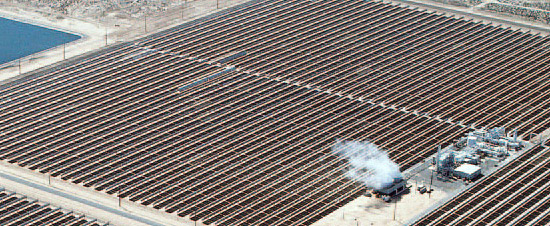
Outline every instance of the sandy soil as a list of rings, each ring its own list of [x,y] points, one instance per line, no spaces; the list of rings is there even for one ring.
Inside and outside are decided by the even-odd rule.
[[[420,194],[416,190],[416,184],[409,182],[411,187],[407,194],[404,194],[397,198],[397,203],[393,199],[391,203],[387,203],[378,198],[362,196],[358,198],[313,224],[313,226],[362,226],[377,225],[382,226],[403,225],[418,215],[425,212],[433,205],[448,197],[447,193],[434,187],[434,191],[430,195],[426,193]],[[393,219],[394,215],[395,210],[395,220]]]
[[[98,18],[76,18],[44,11],[39,9],[27,8],[21,5],[14,5],[10,3],[0,3],[0,17],[11,19],[64,31],[81,35],[84,38],[65,45],[65,57],[66,59],[86,53],[114,43],[134,40],[156,32],[176,26],[180,24],[236,5],[249,0],[231,0],[219,1],[219,5],[216,4],[216,0],[202,0],[200,1],[188,1],[187,5],[183,5],[169,10],[158,15],[148,15],[141,18],[122,17],[116,13],[106,14],[105,17]],[[28,56],[21,59],[21,72],[19,68],[19,60],[13,61],[0,66],[0,81],[17,76],[21,73],[25,73],[63,60],[63,46],[59,46],[51,49]]]

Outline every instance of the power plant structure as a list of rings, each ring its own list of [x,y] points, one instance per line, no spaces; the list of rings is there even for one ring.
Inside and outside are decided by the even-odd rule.
[[[388,196],[392,196],[397,195],[403,192],[407,189],[407,180],[403,178],[394,178],[392,182],[392,183],[384,185],[384,187],[377,189],[373,189],[372,193],[373,192],[376,195]]]
[[[496,171],[479,179],[476,183],[440,206],[412,223],[411,225],[460,225],[464,224],[481,225],[498,225],[502,224],[519,225],[545,225],[550,219],[548,208],[550,204],[548,198],[549,192],[547,182],[550,171],[548,160],[550,156],[550,148],[537,145],[527,150],[515,159]]]
[[[437,172],[443,175],[460,175],[471,180],[479,174],[474,166],[486,158],[502,159],[512,151],[520,149],[530,136],[543,137],[550,127],[550,39],[545,36],[500,25],[380,1],[346,0],[301,1],[297,0],[255,0],[131,42],[122,43],[30,73],[0,84],[0,167],[12,167],[19,173],[56,181],[87,196],[99,195],[113,203],[131,206],[158,219],[169,218],[190,224],[225,225],[312,225],[365,194],[365,186],[343,173],[350,163],[330,150],[338,140],[371,141],[387,151],[388,157],[402,172],[429,161],[436,154]],[[549,223],[550,152],[545,141],[525,149],[495,172],[480,178],[455,197],[418,218],[412,225],[478,225],[499,224],[544,225]],[[407,181],[402,178],[376,192],[389,195],[404,191]],[[511,135],[500,128],[514,128]]]
[[[458,142],[442,150],[440,146],[436,155],[433,160],[437,174],[446,177],[454,176],[465,179],[470,180],[474,179],[481,174],[481,169],[478,165],[481,163],[481,159],[485,157],[491,157],[501,160],[509,155],[509,151],[518,151],[524,146],[520,140],[518,140],[515,129],[512,137],[507,136],[505,128],[499,127],[487,130],[483,129],[477,129],[467,133],[467,136],[460,138]]]
[[[509,150],[517,150],[523,146],[517,137],[517,132],[518,131],[514,130],[513,137],[508,137],[504,128],[500,127],[497,127],[486,131],[482,129],[478,130],[468,133],[467,137],[459,142],[456,146],[463,146],[470,151],[470,150],[480,155],[489,156],[497,158],[501,158],[509,155]]]

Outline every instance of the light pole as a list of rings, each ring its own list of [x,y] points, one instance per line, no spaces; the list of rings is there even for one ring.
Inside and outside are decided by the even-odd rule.
[[[114,33],[115,35],[115,43],[119,42],[118,41],[118,30],[120,29],[117,29],[121,27],[120,26],[117,22],[117,24],[115,24],[115,27],[116,29]]]
[[[433,180],[433,170],[431,170],[430,187],[429,185],[428,196],[430,200],[431,197],[432,186]]]
[[[197,207],[195,207],[194,210],[194,219],[195,217],[196,219],[197,213]],[[194,226],[198,225],[197,224],[197,220],[195,219],[194,222]]]
[[[105,27],[105,46],[109,45],[108,44],[108,30],[106,25]]]
[[[182,6],[182,12],[181,15],[183,21],[184,18],[184,12],[187,6],[187,0],[185,0],[183,5]]]
[[[396,213],[397,203],[397,199],[395,199],[394,203],[395,201],[394,210],[393,219],[395,222],[396,218]]]

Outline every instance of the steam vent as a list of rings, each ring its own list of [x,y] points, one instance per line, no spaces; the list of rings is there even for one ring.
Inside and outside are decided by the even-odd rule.
[[[549,6],[529,1],[482,1],[458,0],[448,3],[425,1],[316,0],[188,1],[107,1],[101,6],[90,0],[77,6],[70,1],[47,0],[33,1],[18,0],[0,4],[0,16],[14,9],[36,9],[36,17],[60,16],[58,25],[91,19],[100,24],[99,36],[84,36],[79,42],[98,40],[100,48],[84,53],[69,44],[48,51],[56,60],[39,69],[25,71],[29,64],[41,62],[41,58],[0,66],[0,73],[18,72],[0,83],[0,189],[0,225],[135,225],[208,225],[233,226],[314,225],[318,226],[391,225],[544,225],[550,224],[550,72],[550,26],[538,16],[528,19],[522,9],[550,16]]]

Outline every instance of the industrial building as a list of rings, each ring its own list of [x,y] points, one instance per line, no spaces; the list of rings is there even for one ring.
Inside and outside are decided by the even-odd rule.
[[[454,169],[453,174],[458,177],[461,178],[469,180],[472,180],[480,176],[481,174],[481,168],[478,166],[470,164],[463,164]]]
[[[550,38],[487,23],[376,1],[350,0],[268,0],[250,2],[132,42],[121,43],[51,68],[45,68],[0,85],[0,159],[6,163],[67,182],[96,193],[139,205],[152,212],[212,225],[311,225],[364,193],[368,188],[341,173],[350,164],[329,151],[337,139],[370,140],[388,151],[389,157],[404,170],[431,159],[440,146],[445,147],[469,133],[464,143],[479,147],[473,151],[502,158],[509,149],[518,147],[533,134],[538,135],[550,128]],[[464,193],[419,220],[416,225],[445,225],[500,221],[494,208],[510,204],[508,222],[549,223],[547,190],[532,190],[531,183],[545,189],[549,149],[539,144],[494,174],[487,175]],[[469,179],[479,173],[466,165],[477,161],[474,157],[464,156],[460,170]],[[407,181],[401,180],[378,192],[385,194],[401,192]],[[503,127],[515,129],[514,135],[502,139],[502,130],[476,131],[483,128]],[[441,161],[437,164],[444,168],[448,162]],[[516,193],[513,201],[504,198]],[[454,212],[454,206],[465,211]]]
[[[407,180],[406,180],[402,178],[395,178],[393,182],[393,183],[390,184],[382,188],[378,189],[373,189],[373,193],[377,195],[381,195],[390,196],[397,195],[403,192],[407,189]]]
[[[550,204],[549,196],[550,164],[549,166],[550,148],[537,146],[528,150],[523,154],[494,173],[483,178],[468,189],[429,213],[417,221],[413,225],[494,225],[547,225],[550,220],[549,208]]]
[[[466,136],[459,139],[458,142],[441,150],[441,147],[438,148],[438,152],[434,158],[433,162],[437,174],[446,177],[456,177],[468,180],[472,180],[481,175],[481,168],[478,166],[484,158],[494,158],[501,161],[510,155],[510,152],[519,152],[525,145],[517,138],[517,134],[515,130],[510,137],[503,127],[497,127],[488,130],[484,129],[478,129],[468,132]]]

